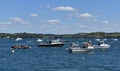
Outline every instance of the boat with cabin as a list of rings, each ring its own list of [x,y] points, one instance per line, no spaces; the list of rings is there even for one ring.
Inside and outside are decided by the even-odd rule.
[[[82,44],[84,45],[81,47],[80,46],[78,43],[72,43],[72,46],[69,48],[68,49],[69,52],[89,52],[93,50],[94,48],[90,42],[86,42]]]
[[[110,48],[110,45],[105,43],[104,41],[99,41],[98,45],[95,45],[95,48],[103,49],[107,49]]]
[[[42,42],[37,46],[42,47],[59,47],[64,45],[64,43],[58,39],[56,40],[52,40],[47,42],[49,43],[44,43]]]

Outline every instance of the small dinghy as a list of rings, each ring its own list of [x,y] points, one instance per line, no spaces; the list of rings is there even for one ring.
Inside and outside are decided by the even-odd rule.
[[[15,49],[27,49],[31,47],[27,45],[26,45],[14,45],[10,48]]]
[[[68,48],[68,51],[71,52],[89,52],[93,50],[94,48],[91,43],[87,42],[83,44],[85,45],[81,47],[80,47],[78,43],[77,44],[75,43],[72,44],[72,47]]]

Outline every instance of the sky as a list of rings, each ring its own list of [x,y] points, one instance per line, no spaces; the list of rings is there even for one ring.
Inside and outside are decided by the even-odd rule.
[[[101,32],[120,32],[119,27],[120,29],[120,0],[1,0],[0,3],[0,33],[20,33],[24,32],[31,33],[53,34],[72,34],[78,33]]]

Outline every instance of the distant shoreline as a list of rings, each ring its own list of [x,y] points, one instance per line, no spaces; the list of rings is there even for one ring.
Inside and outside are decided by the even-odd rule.
[[[70,37],[77,38],[120,38],[120,32],[104,33],[106,32],[98,32],[84,33],[70,34],[41,34],[33,33],[29,33],[23,32],[25,33],[13,33],[15,34],[9,33],[0,33],[0,37],[3,38],[15,38],[19,37],[24,38],[49,38],[53,36],[57,38],[72,38]]]

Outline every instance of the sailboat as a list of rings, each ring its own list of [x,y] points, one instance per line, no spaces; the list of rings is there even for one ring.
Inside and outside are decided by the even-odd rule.
[[[98,45],[94,45],[95,48],[105,49],[110,48],[110,45],[104,42],[105,41],[108,39],[99,40],[101,39],[98,40]],[[98,31],[98,35],[99,37],[99,33]],[[106,37],[106,32],[105,35]]]
[[[112,35],[113,36],[112,40],[117,41],[119,39],[117,39],[115,34],[113,32]]]
[[[106,37],[106,32],[105,34],[105,38],[102,40],[106,41],[107,40]]]
[[[100,40],[99,36],[100,38],[99,33],[98,31],[98,33],[98,38],[94,39],[97,41],[101,41]]]

